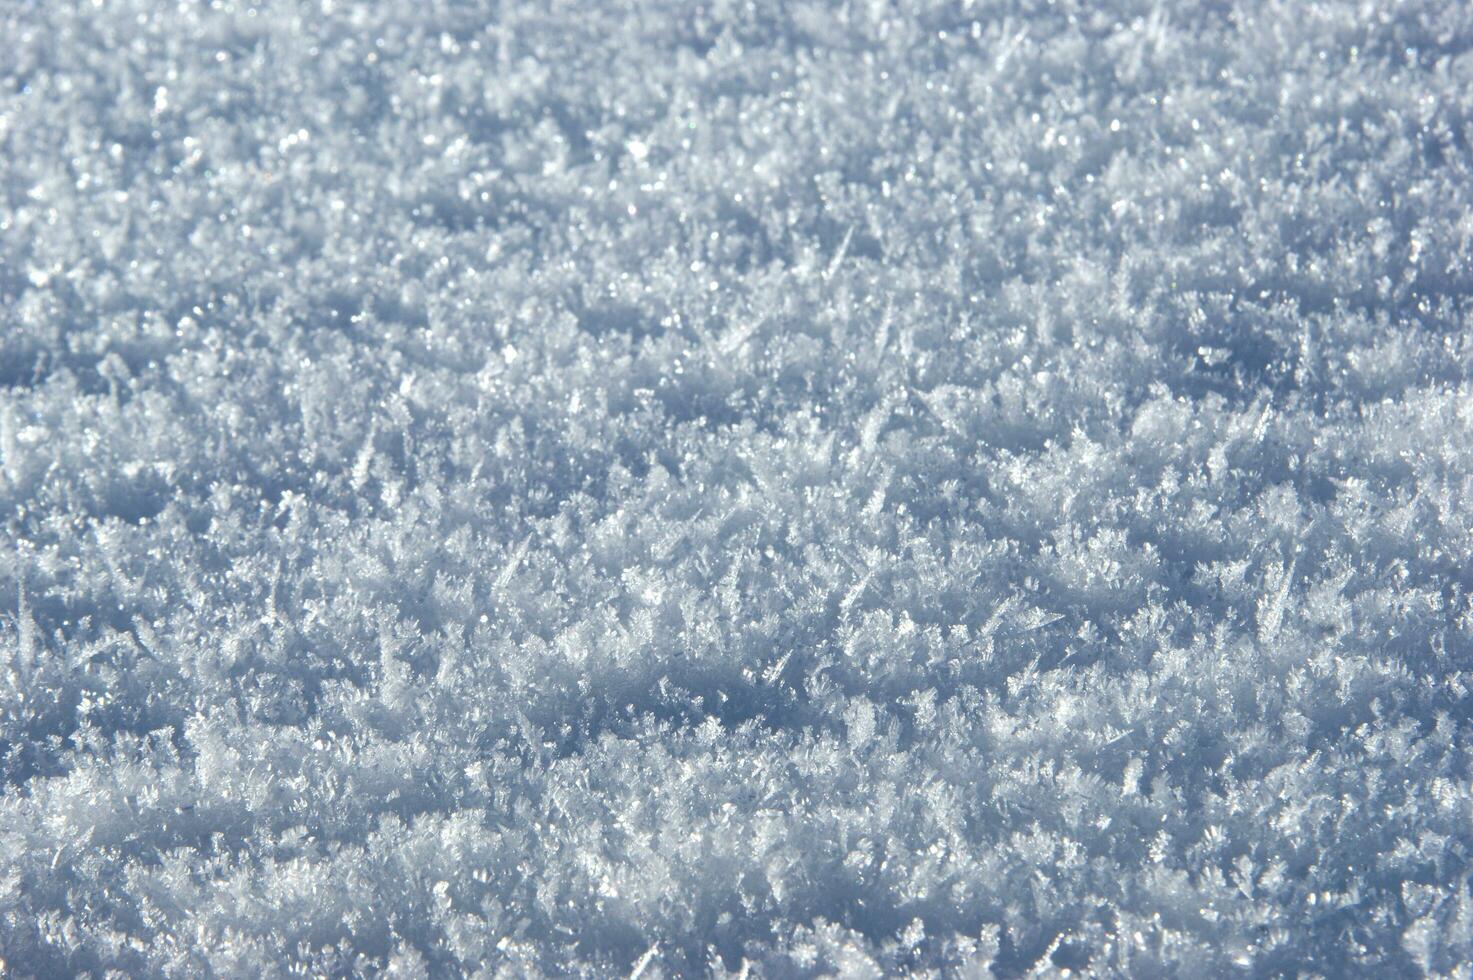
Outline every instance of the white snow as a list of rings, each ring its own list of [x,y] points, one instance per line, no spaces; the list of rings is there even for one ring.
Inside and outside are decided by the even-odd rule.
[[[1438,0],[793,3],[660,1],[103,2],[0,3],[0,975],[11,976],[816,976],[821,975],[1468,976],[1473,946],[1473,5]]]

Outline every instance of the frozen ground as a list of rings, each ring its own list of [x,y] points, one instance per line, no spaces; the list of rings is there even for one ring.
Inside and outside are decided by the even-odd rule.
[[[564,975],[1093,974],[1129,976],[1468,976],[1473,954],[1473,6],[1458,2],[664,2],[0,2],[0,956],[7,976]]]

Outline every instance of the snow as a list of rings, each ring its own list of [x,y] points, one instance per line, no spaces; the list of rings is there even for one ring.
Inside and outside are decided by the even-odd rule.
[[[506,1],[0,3],[0,644],[0,972],[8,976],[817,976],[822,975],[1469,976],[1473,954],[1473,6],[1434,0],[795,3]]]

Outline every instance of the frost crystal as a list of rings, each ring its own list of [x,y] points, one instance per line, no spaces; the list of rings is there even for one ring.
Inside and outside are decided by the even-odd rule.
[[[1468,976],[1473,945],[1473,6],[1446,0],[1269,2],[532,3],[20,1],[0,4],[0,966],[4,976],[1025,976]]]

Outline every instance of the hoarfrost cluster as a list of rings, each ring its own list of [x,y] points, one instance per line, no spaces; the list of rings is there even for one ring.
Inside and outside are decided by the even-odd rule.
[[[1473,957],[1473,269],[1473,6],[1444,0],[604,2],[12,2],[0,4],[0,960],[14,976],[835,975],[1468,976]]]

